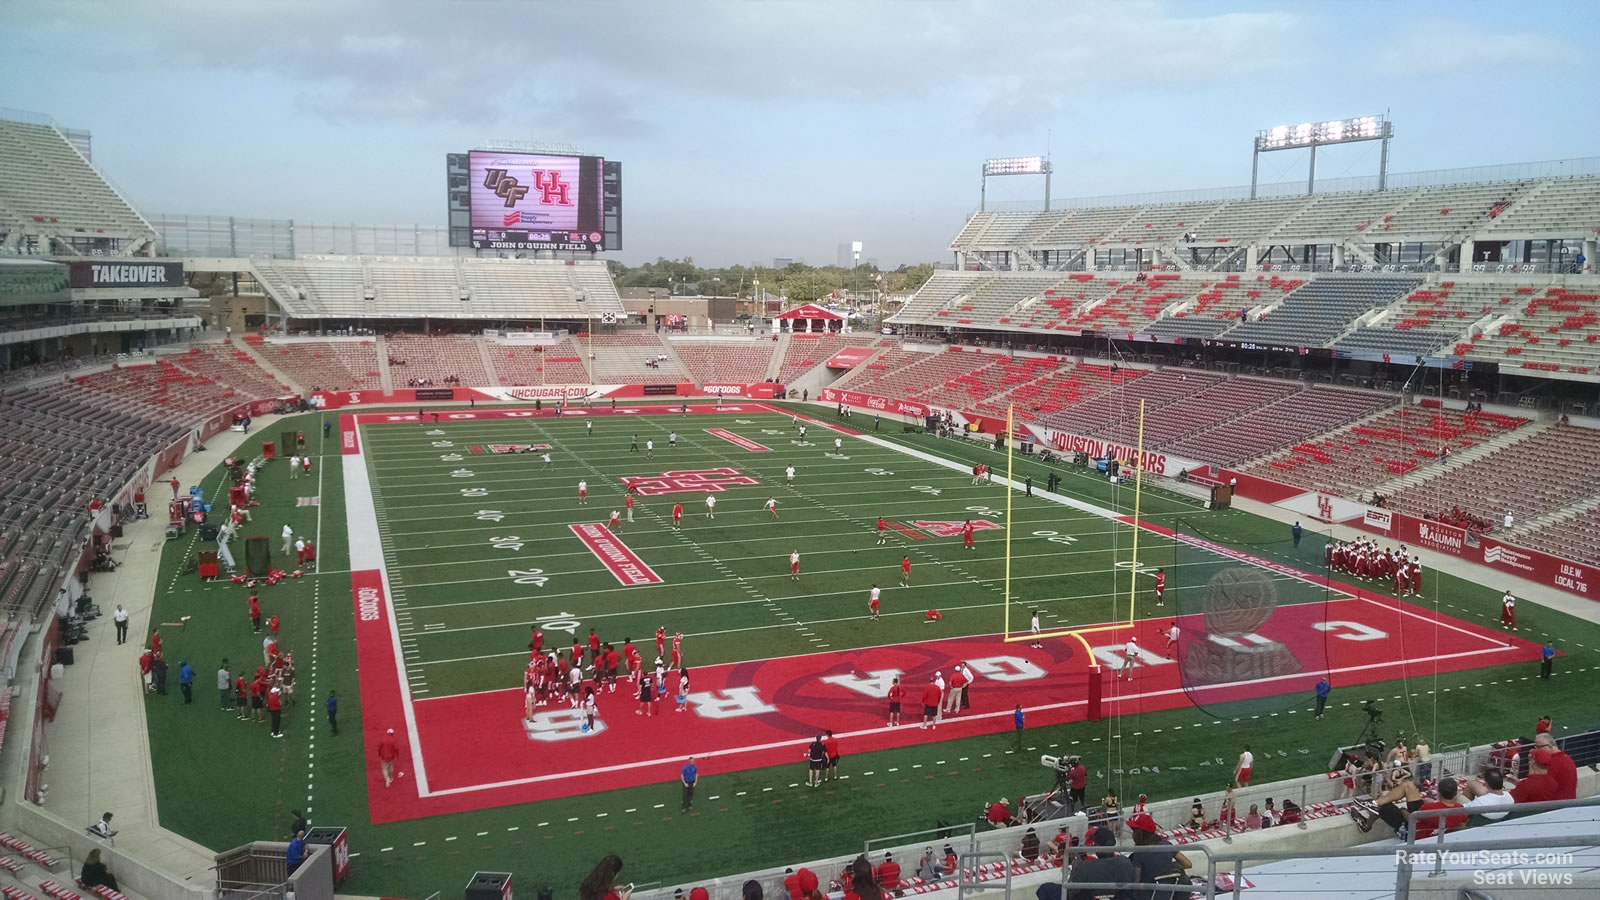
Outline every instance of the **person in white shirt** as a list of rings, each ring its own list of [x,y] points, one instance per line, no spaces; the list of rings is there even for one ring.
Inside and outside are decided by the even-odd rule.
[[[779,518],[776,511],[777,504],[775,498],[770,498],[765,502],[765,507],[773,519]]]
[[[1513,526],[1514,522],[1514,518],[1511,512],[1508,511],[1504,517],[1503,524],[1504,530],[1510,530]]]
[[[1468,782],[1470,790],[1477,796],[1463,805],[1490,820],[1500,820],[1506,816],[1508,812],[1484,812],[1501,807],[1511,807],[1514,802],[1512,795],[1504,789],[1504,774],[1498,769],[1489,769],[1479,778]]]
[[[789,560],[791,568],[791,580],[795,581],[799,581],[800,561],[800,556],[797,549],[791,552]]]
[[[116,643],[120,645],[126,642],[128,627],[129,614],[121,604],[117,604],[113,617],[116,634]]]
[[[294,544],[297,560],[297,565],[303,565],[305,554],[305,541],[302,539],[297,539]]]
[[[714,512],[716,503],[716,499],[714,495],[708,494],[706,499],[707,515],[709,519],[715,519]]]
[[[945,703],[941,701],[947,697],[947,683],[940,670],[935,672],[934,683],[938,689],[941,700],[936,713],[935,722],[942,721],[945,710]]]
[[[1246,743],[1239,757],[1234,775],[1234,782],[1241,787],[1245,787],[1249,785],[1252,774],[1254,756]]]
[[[586,422],[586,436],[592,436],[593,422],[594,421],[590,420]]]
[[[552,468],[553,464],[551,456],[548,452],[542,454],[543,469],[548,469]]]
[[[790,485],[794,481],[795,473],[795,468],[791,465],[786,468],[786,480]]]
[[[291,526],[287,524],[282,528],[282,546],[280,552],[286,556],[293,548],[294,533]]]
[[[836,451],[842,450],[842,438],[836,437],[834,442]]]
[[[579,501],[579,505],[587,505],[587,485],[586,480],[580,480],[578,483]]]
[[[1165,650],[1170,658],[1179,641],[1180,630],[1176,621],[1173,621],[1167,633],[1167,644]]]
[[[669,433],[669,448],[675,448],[676,444],[677,436],[675,431]]]
[[[1034,610],[1031,616],[1031,622],[1030,627],[1031,633],[1035,638],[1031,645],[1034,648],[1042,648],[1042,643],[1037,639],[1041,631],[1039,612]]]
[[[1124,661],[1118,675],[1118,679],[1127,678],[1131,680],[1134,667],[1137,663],[1139,649],[1136,637],[1130,637],[1124,648]]]
[[[293,455],[289,461],[289,467],[290,471],[289,478],[292,480],[297,479],[301,468],[299,455]]]
[[[875,621],[880,619],[880,599],[881,593],[880,588],[874,584],[870,591],[869,602],[869,608],[871,615],[871,619]]]
[[[647,439],[646,444],[646,452],[647,458],[653,458],[653,439]]]

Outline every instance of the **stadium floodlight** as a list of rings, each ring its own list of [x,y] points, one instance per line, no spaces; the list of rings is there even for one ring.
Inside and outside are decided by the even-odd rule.
[[[1050,180],[1053,168],[1049,160],[1041,156],[997,158],[985,160],[982,172],[982,186],[980,194],[980,212],[985,209],[987,180],[990,177],[1020,175],[1043,175],[1045,179],[1044,208],[1047,212],[1050,207]]]
[[[1382,142],[1378,189],[1385,190],[1389,145],[1392,134],[1392,124],[1384,115],[1370,115],[1353,118],[1275,126],[1259,131],[1255,138],[1252,166],[1251,199],[1256,198],[1258,163],[1260,153],[1282,150],[1309,149],[1310,155],[1307,194],[1314,191],[1316,151],[1317,146],[1377,140]]]

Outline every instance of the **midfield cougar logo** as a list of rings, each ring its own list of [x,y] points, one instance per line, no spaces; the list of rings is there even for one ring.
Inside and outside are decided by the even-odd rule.
[[[485,172],[484,187],[494,191],[495,195],[504,199],[506,208],[511,208],[529,192],[529,187],[521,184],[515,177],[508,176],[505,169],[488,168]]]
[[[732,486],[751,486],[760,484],[757,480],[743,474],[731,467],[721,467],[711,469],[670,471],[661,473],[659,477],[630,479],[625,477],[620,479],[625,485],[630,482],[641,496],[654,496],[673,493],[689,492],[702,493],[720,493]]]

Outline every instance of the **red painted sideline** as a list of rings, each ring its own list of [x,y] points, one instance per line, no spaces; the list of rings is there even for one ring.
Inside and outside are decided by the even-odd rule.
[[[690,710],[678,713],[671,698],[656,703],[654,718],[633,715],[639,704],[628,682],[598,696],[603,730],[582,735],[576,713],[565,706],[543,707],[533,729],[523,723],[521,693],[517,688],[418,701],[415,710],[433,795],[420,798],[409,784],[404,790],[375,788],[369,802],[376,823],[671,781],[686,755],[698,755],[703,776],[791,762],[798,779],[800,752],[818,730],[831,728],[842,738],[844,755],[1010,730],[1013,706],[1023,704],[1031,727],[1081,720],[1085,715],[1088,663],[1074,640],[1050,639],[1042,650],[981,636],[694,668]],[[1538,658],[1539,648],[1534,644],[1384,598],[1347,600],[1281,608],[1257,632],[1308,658],[1321,658],[1324,645],[1336,687]],[[1109,670],[1105,698],[1108,715],[1178,708],[1192,703],[1175,664],[1138,667],[1133,681],[1118,681]],[[919,728],[921,690],[936,670],[948,675],[955,661],[964,660],[978,673],[971,711],[927,731]],[[1287,693],[1310,693],[1321,669],[1209,689],[1207,698],[1220,701]],[[902,672],[908,693],[900,729],[885,728],[887,705],[881,695],[892,672]],[[1168,620],[1147,620],[1135,629],[1147,650],[1161,654]],[[379,664],[363,655],[363,704],[375,721],[385,721],[382,704],[370,699],[366,673]],[[1103,644],[1120,648],[1128,631],[1103,633]],[[1324,620],[1340,623],[1325,634],[1311,626]],[[1197,623],[1184,634],[1202,643]],[[684,650],[693,666],[692,635]]]
[[[367,783],[369,797],[405,795],[415,801],[418,791],[412,755],[412,742],[408,734],[395,651],[394,634],[390,625],[389,599],[385,593],[381,573],[377,570],[352,571],[351,576],[361,698],[364,757],[368,762]],[[395,732],[392,738],[400,750],[395,771],[404,774],[393,787],[385,788],[378,760],[378,748],[390,728]]]

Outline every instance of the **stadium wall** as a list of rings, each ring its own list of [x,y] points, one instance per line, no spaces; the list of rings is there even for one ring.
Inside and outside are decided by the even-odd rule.
[[[785,394],[783,385],[767,382],[748,384],[708,384],[701,388],[689,381],[670,384],[552,385],[491,389],[438,387],[397,389],[389,394],[381,390],[317,391],[309,394],[312,405],[322,409],[335,409],[357,405],[499,402],[512,401],[569,401],[681,397],[685,398],[717,396],[769,399],[780,398]]]

